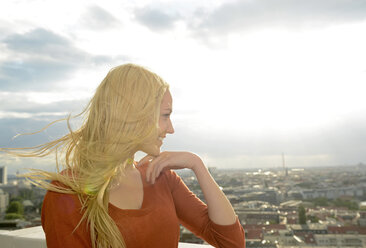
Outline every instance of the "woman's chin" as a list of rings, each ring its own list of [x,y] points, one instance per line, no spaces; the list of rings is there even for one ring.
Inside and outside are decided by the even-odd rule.
[[[151,151],[147,154],[155,157],[156,157],[160,155],[160,148],[153,151]]]
[[[154,156],[154,157],[159,156],[160,152],[160,149],[161,145],[155,144],[144,144],[144,145],[140,147],[139,151],[141,151],[147,154],[147,155]]]

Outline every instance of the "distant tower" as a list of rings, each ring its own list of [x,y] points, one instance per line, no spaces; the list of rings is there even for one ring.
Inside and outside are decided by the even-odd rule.
[[[285,164],[285,157],[283,152],[282,155],[283,168],[286,178],[288,175],[288,170]]]
[[[7,167],[5,166],[1,167],[0,168],[0,184],[7,184]]]

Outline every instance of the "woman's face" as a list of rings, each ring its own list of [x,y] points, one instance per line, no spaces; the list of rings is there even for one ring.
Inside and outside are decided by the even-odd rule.
[[[172,97],[169,90],[166,90],[165,94],[163,96],[162,101],[160,106],[159,127],[159,136],[155,141],[148,143],[143,144],[141,147],[141,151],[142,151],[150,155],[157,156],[160,154],[160,148],[163,144],[163,140],[166,136],[166,134],[172,134],[174,133],[174,129],[171,121],[170,116],[172,112]]]

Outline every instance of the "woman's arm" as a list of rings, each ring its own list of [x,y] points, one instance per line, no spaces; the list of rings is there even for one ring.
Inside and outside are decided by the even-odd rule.
[[[147,156],[140,161],[139,165],[143,164],[150,161],[146,174],[146,178],[148,182],[155,183],[156,178],[161,174],[166,175],[169,186],[171,190],[178,217],[183,225],[200,237],[216,247],[225,248],[245,248],[245,238],[244,231],[230,203],[225,196],[207,170],[199,156],[189,152],[162,152],[158,157]],[[181,179],[173,172],[165,171],[168,169],[182,169],[188,168],[194,171],[204,194],[208,206],[202,202],[189,190]]]
[[[227,198],[214,180],[210,174],[208,170],[203,163],[200,158],[193,169],[201,188],[208,206],[208,210],[209,218],[215,223],[221,225],[230,225],[236,223],[236,215],[231,204]]]
[[[216,183],[203,163],[200,157],[190,152],[163,152],[157,157],[147,156],[138,163],[143,164],[148,160],[152,160],[146,173],[147,181],[154,183],[156,179],[164,169],[178,169],[189,168],[194,172],[200,185],[208,206],[208,210],[209,218],[215,223],[221,225],[229,225],[235,223],[236,219],[235,213],[229,201]]]

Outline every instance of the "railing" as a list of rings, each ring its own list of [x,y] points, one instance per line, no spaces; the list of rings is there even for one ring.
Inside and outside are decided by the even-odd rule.
[[[0,240],[1,248],[47,248],[45,239],[45,235],[41,226],[36,226],[38,227],[34,227],[10,231],[6,231],[0,230]],[[213,246],[207,245],[203,245],[184,243],[179,243],[179,248],[210,248]]]

